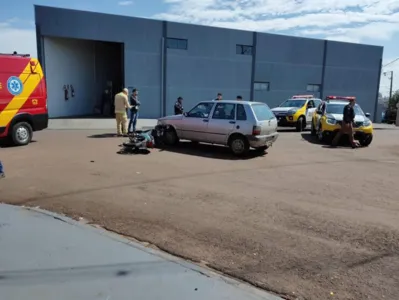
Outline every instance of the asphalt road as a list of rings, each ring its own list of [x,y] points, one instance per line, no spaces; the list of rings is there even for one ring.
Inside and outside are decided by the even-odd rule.
[[[26,147],[0,149],[0,156],[6,169],[7,178],[0,180],[0,201],[13,204],[37,206],[77,218],[83,217],[114,231],[152,243],[169,252],[191,259],[292,299],[388,299],[397,300],[399,288],[399,130],[378,130],[372,145],[368,148],[354,150],[346,148],[330,149],[317,144],[310,138],[309,133],[284,132],[266,156],[238,160],[232,157],[225,148],[202,145],[197,148],[190,144],[167,150],[153,150],[151,154],[126,156],[116,154],[123,139],[100,135],[95,138],[89,136],[100,132],[50,130],[35,134],[35,142]]]

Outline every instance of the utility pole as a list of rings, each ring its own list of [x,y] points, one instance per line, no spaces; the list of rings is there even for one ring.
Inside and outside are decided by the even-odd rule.
[[[388,72],[390,73],[390,78],[389,76],[390,81],[390,85],[389,98],[390,99],[392,98],[393,88],[393,71]]]

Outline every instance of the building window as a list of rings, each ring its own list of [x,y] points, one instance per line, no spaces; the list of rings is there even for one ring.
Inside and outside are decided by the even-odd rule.
[[[238,45],[237,43],[236,48],[236,54],[243,55],[252,55],[253,53],[253,47],[248,45]]]
[[[313,92],[317,93],[320,92],[320,84],[308,84],[307,87],[307,91],[309,92]]]
[[[186,39],[168,38],[167,37],[166,43],[166,47],[170,49],[174,49],[187,50],[188,46],[188,40]]]
[[[270,83],[268,82],[254,82],[254,90],[257,91],[269,91]]]

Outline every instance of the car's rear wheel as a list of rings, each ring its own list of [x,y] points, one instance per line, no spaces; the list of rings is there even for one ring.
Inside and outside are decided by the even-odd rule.
[[[231,137],[229,142],[229,146],[234,155],[238,156],[242,156],[248,153],[250,146],[247,139],[244,137],[240,135],[235,135]]]
[[[304,117],[302,115],[297,121],[296,127],[296,131],[299,132],[303,131],[306,127],[306,121]]]
[[[359,140],[360,145],[364,147],[368,147],[371,143],[373,139],[373,135],[368,135],[364,137]]]
[[[11,133],[11,139],[13,144],[17,146],[22,146],[26,145],[30,143],[32,139],[33,132],[32,128],[30,124],[26,122],[19,122],[12,126]]]

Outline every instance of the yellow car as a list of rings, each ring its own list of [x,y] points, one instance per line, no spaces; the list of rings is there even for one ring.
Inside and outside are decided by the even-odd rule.
[[[314,97],[313,95],[296,95],[291,98],[287,100],[282,103],[277,107],[273,108],[272,110],[278,121],[278,126],[283,127],[291,127],[295,128],[299,132],[304,130],[308,124],[310,124],[312,120],[312,116],[317,107],[322,103],[322,100]]]
[[[313,113],[311,127],[311,134],[317,137],[320,142],[331,141],[337,132],[340,130],[343,118],[343,111],[345,107],[353,97],[329,96],[319,106]],[[373,137],[373,125],[370,119],[370,113],[364,113],[359,105],[355,104],[354,108],[355,112],[355,118],[353,126],[354,132],[354,138],[359,141],[360,144],[365,147],[371,144]]]

